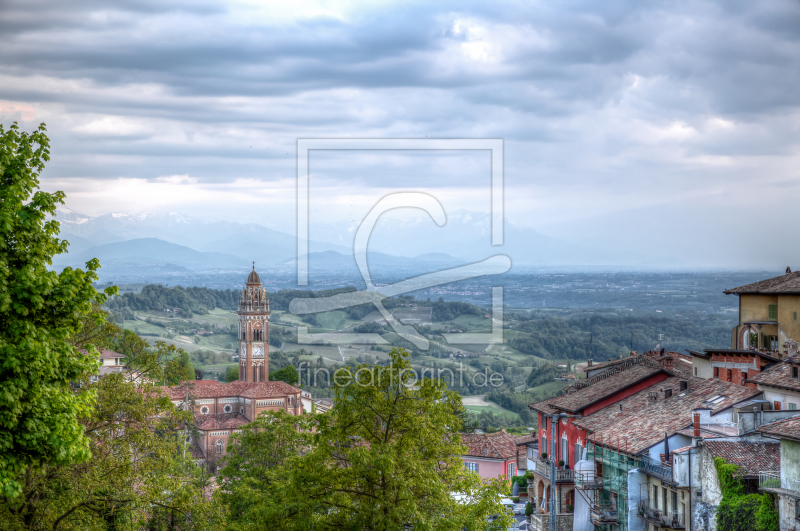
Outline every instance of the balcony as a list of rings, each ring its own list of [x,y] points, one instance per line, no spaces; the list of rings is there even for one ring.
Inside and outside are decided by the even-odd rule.
[[[759,472],[759,488],[781,488],[781,480],[779,471],[767,471],[765,472]]]
[[[618,523],[618,516],[616,504],[604,503],[600,504],[594,504],[591,509],[590,516],[590,520],[593,525],[599,526]]]
[[[574,470],[565,470],[555,469],[555,483],[565,483],[574,481]],[[550,464],[543,461],[537,461],[535,463],[535,472],[548,479],[551,479],[550,474]]]
[[[638,503],[638,513],[639,517],[651,523],[656,527],[666,527],[674,529],[685,529],[685,515],[676,511],[671,511],[665,512],[655,508],[650,505],[649,501],[645,500]]]
[[[576,488],[582,490],[601,490],[603,487],[603,479],[594,472],[576,472],[574,476]]]
[[[646,474],[657,478],[670,484],[675,484],[673,477],[673,470],[671,464],[666,464],[651,458],[648,456],[642,456],[640,466],[640,470]]]

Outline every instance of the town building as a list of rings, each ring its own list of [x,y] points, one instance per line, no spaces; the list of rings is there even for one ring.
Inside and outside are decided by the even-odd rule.
[[[747,384],[756,387],[764,392],[764,398],[770,408],[777,411],[782,410],[800,410],[800,356],[792,356],[769,367],[748,378]]]
[[[781,530],[790,530],[800,528],[800,416],[796,416],[784,420],[761,426],[760,433],[765,437],[769,437],[779,441],[780,445],[780,459],[779,468],[772,468],[764,467],[759,470],[759,486],[762,491],[770,492],[776,495],[778,499],[779,525]]]
[[[486,480],[500,478],[509,480],[517,474],[518,451],[517,438],[503,430],[492,434],[483,433],[472,433],[460,434],[462,444],[467,445],[467,451],[462,457],[466,469],[475,472],[482,478]]]
[[[674,367],[674,357],[664,352],[651,351],[640,355],[634,352],[629,357],[606,364],[603,371],[566,388],[564,395],[529,405],[529,408],[537,412],[540,430],[539,435],[539,455],[530,469],[533,476],[529,481],[529,495],[537,500],[537,513],[548,513],[552,488],[556,489],[556,512],[560,521],[567,522],[572,518],[571,509],[576,505],[575,488],[575,465],[582,460],[591,433],[576,423],[601,411],[613,409],[617,403],[672,378],[684,382],[675,384],[675,392],[682,390],[688,376],[680,369]],[[554,427],[549,416],[555,413],[566,413],[571,417],[561,419]],[[550,460],[558,464],[552,478]],[[555,431],[555,453],[552,446],[553,431]],[[544,525],[544,520],[537,516],[538,525]],[[671,386],[668,393],[672,393]]]
[[[786,354],[786,343],[790,340],[797,341],[800,337],[800,324],[797,319],[800,308],[800,272],[791,272],[788,267],[786,274],[724,291],[724,293],[737,295],[739,299],[739,323],[732,329],[731,340],[731,349],[738,350],[758,349],[776,354]]]
[[[765,368],[781,360],[777,353],[767,353],[752,349],[705,349],[703,352],[688,350],[692,358],[692,374],[697,377],[707,379],[714,378],[744,386],[756,388],[756,384],[748,381]]]

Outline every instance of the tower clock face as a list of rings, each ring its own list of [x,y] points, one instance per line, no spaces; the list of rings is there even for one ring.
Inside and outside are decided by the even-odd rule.
[[[254,346],[253,349],[253,357],[256,358],[262,358],[264,354],[264,350],[263,346]]]
[[[246,345],[242,344],[244,345],[241,345],[241,358],[246,358]]]

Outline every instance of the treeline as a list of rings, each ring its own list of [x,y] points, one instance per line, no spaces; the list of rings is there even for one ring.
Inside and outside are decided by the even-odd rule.
[[[168,287],[160,285],[149,284],[144,286],[140,293],[127,293],[112,298],[106,303],[107,308],[120,315],[126,315],[131,318],[130,311],[161,311],[178,308],[186,316],[205,313],[216,308],[227,310],[237,310],[241,290],[219,290],[202,287]],[[446,321],[454,319],[461,315],[483,315],[484,311],[473,305],[456,301],[445,301],[441,298],[435,302],[429,300],[418,300],[411,295],[383,299],[383,305],[388,311],[401,306],[420,304],[432,306],[432,320],[437,321]],[[268,294],[271,310],[288,311],[292,300],[298,298],[324,298],[357,291],[355,286],[335,289],[314,291],[310,290],[282,290]],[[343,309],[351,319],[359,320],[377,309],[372,303],[352,305]],[[315,321],[314,317],[307,317],[312,325]]]
[[[647,316],[600,316],[595,315],[569,318],[553,317],[521,323],[514,329],[529,335],[511,339],[510,345],[519,351],[548,359],[588,359],[605,360],[629,353],[633,342],[633,349],[640,351],[654,348],[657,344],[670,350],[698,349],[727,346],[730,342],[730,323],[717,316],[694,316],[690,318]]]

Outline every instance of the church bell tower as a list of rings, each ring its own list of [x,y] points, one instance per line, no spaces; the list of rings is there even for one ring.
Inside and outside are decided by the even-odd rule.
[[[239,343],[239,380],[245,382],[267,382],[269,373],[268,369],[269,357],[268,351],[269,321],[270,316],[269,301],[266,295],[266,290],[262,288],[261,280],[253,265],[253,269],[249,275],[238,305]]]

